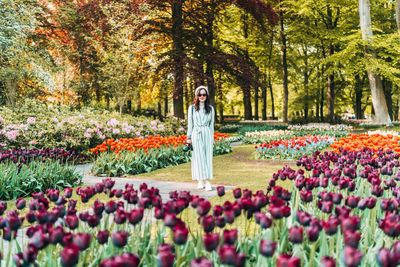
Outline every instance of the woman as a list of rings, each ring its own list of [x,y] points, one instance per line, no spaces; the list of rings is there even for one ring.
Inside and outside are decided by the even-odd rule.
[[[207,87],[203,86],[199,86],[195,92],[195,98],[193,103],[188,110],[188,120],[187,143],[191,143],[193,147],[192,158],[192,163],[191,167],[192,171],[192,179],[198,181],[198,188],[200,189],[205,188],[206,191],[211,191],[212,187],[209,180],[213,179],[213,173],[212,160],[213,154],[214,132],[214,108],[209,103],[209,95]]]

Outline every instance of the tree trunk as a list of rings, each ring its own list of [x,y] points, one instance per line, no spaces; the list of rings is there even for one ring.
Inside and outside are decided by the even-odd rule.
[[[267,120],[267,81],[265,75],[262,76],[264,76],[263,80],[261,84],[262,96],[262,120]]]
[[[173,100],[173,104],[174,116],[179,118],[184,119],[183,98],[184,67],[183,62],[184,55],[183,38],[183,0],[172,0],[172,31],[173,49],[174,71],[174,83]]]
[[[396,8],[395,6],[396,14],[396,22],[398,31],[400,31],[400,0],[396,0]]]
[[[259,119],[259,86],[257,85],[255,85],[255,92],[254,99],[255,105],[254,105],[255,107],[254,114],[254,118],[257,122]]]
[[[392,96],[393,92],[392,88],[393,86],[392,82],[386,79],[383,79],[382,81],[385,97],[388,109],[389,116],[392,121],[393,119],[393,105]]]
[[[282,68],[283,90],[283,109],[282,107],[283,122],[288,122],[288,94],[289,96],[288,87],[288,74],[287,53],[287,47],[286,36],[284,30],[284,14],[282,10],[280,10],[279,13],[280,28],[281,50],[281,60]],[[281,1],[278,2],[281,4]]]
[[[362,90],[363,85],[362,80],[361,80],[359,75],[357,74],[355,77],[355,105],[354,112],[355,110],[356,119],[363,119],[362,102],[363,91]]]
[[[208,53],[207,58],[206,56],[207,61],[206,68],[206,76],[209,95],[210,104],[215,107],[215,91],[216,89],[213,68],[211,61],[212,54]],[[214,13],[214,7],[212,2],[211,5],[211,9],[210,11],[207,15],[207,25],[206,42],[208,51],[213,51],[213,46],[214,36],[213,27],[215,18]]]
[[[218,84],[219,85],[215,87],[217,88],[216,92],[218,99],[218,105],[217,105],[219,117],[220,118],[219,122],[222,124],[224,121],[224,114],[223,97],[223,93],[221,84],[222,84],[221,72],[219,72]]]
[[[243,81],[243,79],[240,83],[242,89],[243,95],[244,114],[244,119],[247,120],[252,120],[252,109],[251,98],[251,94],[250,90],[251,90],[250,84],[246,81]]]
[[[272,118],[274,121],[275,117],[275,111],[274,96],[272,84],[271,77],[270,73],[268,76],[268,85],[271,97],[271,112]]]
[[[305,95],[304,110],[304,117],[305,121],[307,121],[309,116],[309,78],[310,72],[309,74],[308,59],[307,48],[305,48],[304,51],[304,64],[305,62],[304,71],[304,80],[303,82]]]
[[[372,69],[367,66],[367,70],[371,91],[373,107],[375,112],[374,121],[380,124],[392,125],[391,121],[389,116],[388,109],[383,88],[382,82],[380,78]],[[370,7],[370,0],[359,0],[359,6],[360,24],[362,35],[362,40],[369,42],[373,36],[371,24]],[[375,53],[372,51],[366,51],[370,56],[375,57]]]

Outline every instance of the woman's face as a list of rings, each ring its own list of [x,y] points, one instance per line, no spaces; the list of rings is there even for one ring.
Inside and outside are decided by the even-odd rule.
[[[205,102],[207,98],[207,92],[203,89],[201,89],[198,95],[200,103],[201,102]]]

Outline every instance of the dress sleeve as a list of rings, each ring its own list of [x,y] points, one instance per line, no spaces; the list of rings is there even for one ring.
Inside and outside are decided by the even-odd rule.
[[[187,138],[191,138],[193,126],[193,121],[192,106],[190,105],[188,109],[188,121],[187,126],[188,124],[187,131]]]
[[[211,106],[211,116],[210,129],[213,142],[214,144],[214,129],[215,117],[215,113],[214,108],[215,107]]]

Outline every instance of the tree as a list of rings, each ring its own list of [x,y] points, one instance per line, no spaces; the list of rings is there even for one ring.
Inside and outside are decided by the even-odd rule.
[[[368,79],[370,84],[373,105],[375,113],[374,118],[375,122],[387,125],[391,124],[387,105],[384,92],[381,78],[377,74],[374,70],[367,66]],[[366,56],[369,56],[375,59],[376,55],[374,51],[368,50],[368,46],[373,36],[371,23],[370,0],[359,0],[359,4],[360,24],[362,34],[362,38],[366,43]]]

